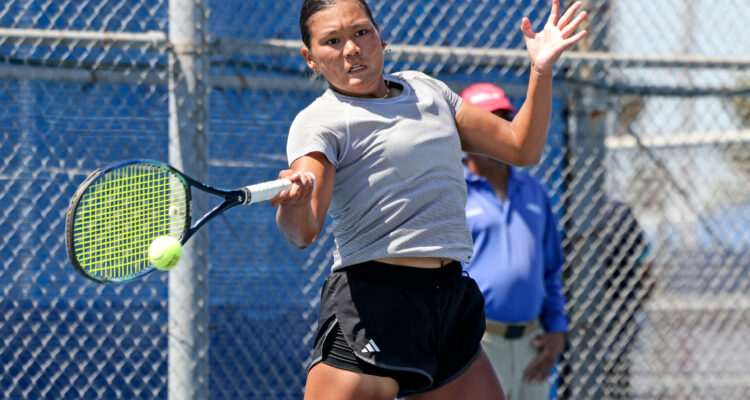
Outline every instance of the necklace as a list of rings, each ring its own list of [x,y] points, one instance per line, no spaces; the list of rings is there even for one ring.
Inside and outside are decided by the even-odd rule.
[[[381,98],[383,99],[387,99],[390,93],[390,82],[386,81],[384,82],[386,85],[387,91],[385,95]]]

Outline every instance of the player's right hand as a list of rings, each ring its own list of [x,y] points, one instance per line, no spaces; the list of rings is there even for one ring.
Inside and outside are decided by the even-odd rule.
[[[312,195],[315,185],[315,176],[310,172],[290,170],[281,170],[278,175],[278,179],[288,179],[292,182],[292,186],[288,189],[282,191],[276,196],[270,200],[270,204],[275,207],[281,205],[285,207],[309,206]]]

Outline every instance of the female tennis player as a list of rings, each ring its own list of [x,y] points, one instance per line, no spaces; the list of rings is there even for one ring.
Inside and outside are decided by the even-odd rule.
[[[300,50],[311,70],[322,73],[330,87],[295,118],[288,135],[287,153],[291,168],[278,173],[296,184],[270,201],[277,209],[277,222],[291,244],[304,249],[316,239],[329,212],[335,237],[334,263],[322,290],[319,326],[305,391],[305,399],[392,399],[397,396],[412,399],[504,399],[503,391],[479,343],[485,328],[482,296],[473,280],[462,274],[460,263],[469,261],[472,253],[471,237],[467,229],[464,209],[466,192],[461,163],[462,150],[490,156],[515,165],[529,165],[539,161],[549,125],[553,65],[563,51],[585,36],[585,31],[575,32],[586,15],[577,2],[561,15],[559,0],[553,0],[550,18],[541,32],[535,33],[526,17],[521,26],[532,65],[526,102],[511,123],[462,100],[443,83],[420,72],[409,71],[383,75],[385,44],[365,0],[304,0],[299,20],[304,47]],[[318,185],[304,172],[314,173]]]

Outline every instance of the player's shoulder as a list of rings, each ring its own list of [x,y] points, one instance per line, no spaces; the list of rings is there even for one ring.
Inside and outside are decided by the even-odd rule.
[[[294,133],[310,126],[311,123],[316,122],[316,120],[314,117],[315,111],[318,107],[311,103],[304,108],[296,114],[291,124],[290,129],[290,133]]]
[[[430,76],[423,72],[415,70],[403,70],[405,71],[401,71],[393,73],[391,75],[403,78],[404,79],[424,79],[431,78]]]
[[[299,125],[304,126],[324,124],[328,121],[334,121],[339,119],[341,115],[340,102],[333,96],[328,96],[327,92],[317,98],[297,113],[291,125]]]
[[[431,83],[433,84],[441,81],[423,72],[415,70],[407,70],[403,71],[400,71],[389,75],[402,79],[407,82],[412,83]]]
[[[336,96],[329,96],[329,89],[315,99],[301,110],[298,112],[297,116],[305,117],[311,114],[325,110],[335,108],[336,104],[339,103],[335,97]]]
[[[444,82],[420,71],[410,70],[406,70],[390,75],[401,79],[409,85],[418,96],[423,95],[438,96],[443,98],[453,105],[454,109],[452,110],[454,114],[458,104],[460,104],[460,97]]]

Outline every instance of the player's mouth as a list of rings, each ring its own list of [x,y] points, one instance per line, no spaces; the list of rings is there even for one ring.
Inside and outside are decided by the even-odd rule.
[[[367,67],[363,65],[354,65],[349,69],[349,73],[358,73],[367,69]]]

